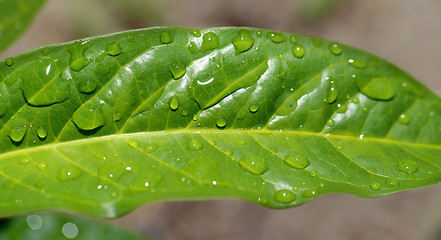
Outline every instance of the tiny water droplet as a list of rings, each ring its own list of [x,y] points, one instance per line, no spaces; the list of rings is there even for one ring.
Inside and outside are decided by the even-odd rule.
[[[405,124],[406,125],[410,123],[411,119],[411,117],[407,114],[404,113],[400,115],[398,120],[401,124]]]
[[[9,58],[5,59],[5,62],[7,66],[12,66],[14,63],[14,59],[12,58]]]
[[[257,112],[259,108],[259,105],[255,104],[253,104],[249,106],[249,111],[253,113]]]
[[[20,162],[19,160],[20,164],[25,165],[30,163],[31,161],[32,163],[32,159],[30,158],[24,158],[20,160]]]
[[[115,43],[111,43],[107,45],[106,53],[111,56],[115,56],[119,55],[124,52],[123,51],[121,47],[120,46],[119,42],[113,42]]]
[[[182,63],[178,61],[172,64],[170,64],[169,68],[172,75],[173,79],[178,79],[185,75],[186,71],[186,68],[183,63]]]
[[[180,103],[178,97],[176,96],[174,96],[170,98],[169,102],[169,106],[171,110],[176,111],[179,107]]]
[[[238,140],[237,143],[239,145],[246,145],[246,141],[242,140]]]
[[[395,187],[397,187],[399,183],[397,179],[393,177],[389,178],[387,181],[387,185]]]
[[[26,133],[27,126],[25,125],[23,126],[18,126],[10,129],[9,133],[8,134],[10,138],[13,142],[18,143],[22,141],[23,140]]]
[[[290,166],[291,167],[298,169],[304,169],[310,165],[310,162],[305,155],[298,153],[291,153],[287,155],[284,160],[286,164]]]
[[[286,41],[286,37],[283,34],[274,32],[268,32],[266,36],[268,36],[266,37],[272,41],[272,42],[277,43],[281,43]]]
[[[264,173],[268,170],[268,168],[263,158],[256,156],[245,156],[240,159],[239,163],[242,168],[251,173],[256,175],[260,175]]]
[[[44,139],[46,138],[48,133],[46,129],[42,126],[41,125],[38,129],[37,127],[37,134],[39,138],[43,140]]]
[[[296,43],[297,41],[296,37],[293,35],[292,36],[291,35],[289,39],[291,43]]]
[[[128,145],[133,148],[139,148],[140,144],[140,143],[139,141],[135,139],[132,139],[128,141]]]
[[[118,112],[114,112],[113,117],[113,121],[116,122],[121,120],[122,118],[122,114]]]
[[[203,52],[214,49],[219,47],[219,40],[218,36],[214,33],[212,32],[208,32],[203,35],[203,40],[202,45],[200,50]]]
[[[350,103],[351,102],[355,104],[358,104],[359,102],[359,101],[358,97],[354,97],[350,99]]]
[[[318,193],[316,190],[310,189],[312,190],[305,190],[302,195],[304,196],[302,197],[309,198],[316,197]]]
[[[381,188],[381,184],[377,182],[372,182],[370,186],[371,189],[375,191],[377,191]]]
[[[257,31],[256,35],[259,37],[263,36],[263,32],[261,31]]]
[[[61,170],[57,177],[60,181],[64,182],[72,180],[79,178],[82,174],[81,170],[75,167],[66,167],[62,169]]]
[[[160,34],[160,42],[163,44],[168,44],[174,41],[173,40],[171,33],[168,31],[162,31]]]
[[[227,123],[226,119],[222,118],[218,118],[216,121],[216,126],[219,128],[223,128],[225,127]]]
[[[145,152],[150,153],[155,152],[153,151],[157,150],[158,146],[155,144],[148,144],[144,149]]]
[[[195,53],[199,52],[199,48],[197,47],[196,43],[192,42],[190,42],[187,48],[190,52],[194,54]]]
[[[364,106],[363,108],[362,106],[362,111],[364,112],[368,112],[370,110],[368,108]]]
[[[340,105],[337,109],[337,113],[345,113],[346,112],[348,108],[346,104],[344,105]]]
[[[335,121],[333,119],[329,119],[327,122],[327,125],[331,127],[335,125]]]
[[[326,102],[330,104],[334,102],[335,102],[336,98],[337,100],[338,94],[337,85],[335,81],[336,80],[332,80],[328,79],[329,82],[327,94],[325,101]]]
[[[231,149],[227,149],[224,151],[227,156],[232,156],[233,152],[233,150]]]
[[[79,85],[78,90],[83,93],[89,94],[95,91],[97,87],[97,84],[95,80],[91,79],[85,79],[79,83]]]
[[[278,190],[275,194],[274,199],[275,197],[275,200],[281,203],[289,203],[294,201],[297,199],[297,195],[289,190]]]
[[[238,34],[237,36],[232,39],[232,42],[236,50],[236,54],[238,54],[247,51],[252,47],[254,43],[254,39],[251,35],[250,31],[246,30],[241,30]]]
[[[357,68],[361,69],[366,68],[368,64],[365,61],[352,58],[348,60],[349,64],[354,67]]]
[[[404,161],[400,161],[397,166],[397,169],[402,172],[407,174],[411,174],[415,173],[418,169],[418,164],[410,160],[402,160]]]
[[[46,162],[42,162],[38,164],[37,167],[41,170],[43,170],[47,168],[48,164]]]
[[[196,140],[191,140],[188,144],[188,149],[193,151],[200,150],[204,147],[202,143],[200,141]]]
[[[195,29],[196,30],[190,30],[190,33],[195,37],[200,37],[201,35],[200,31]]]
[[[292,48],[292,52],[295,57],[297,58],[301,58],[303,57],[305,53],[305,49],[302,45],[298,44],[295,44]]]
[[[45,56],[47,56],[49,52],[49,49],[47,48],[43,48],[42,50],[41,48],[41,53]]]
[[[329,50],[330,50],[332,54],[336,55],[340,55],[342,52],[343,48],[341,44],[336,42],[331,42],[329,46]]]

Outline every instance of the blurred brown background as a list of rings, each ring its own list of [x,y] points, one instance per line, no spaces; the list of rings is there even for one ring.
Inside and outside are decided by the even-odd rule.
[[[197,28],[216,26],[249,26],[316,36],[337,41],[369,51],[394,63],[418,79],[435,92],[441,95],[441,1],[436,0],[239,0],[56,0],[51,0],[37,16],[36,20],[20,40],[1,57],[7,57],[43,45],[68,41],[83,37],[123,30],[161,25]],[[302,239],[306,240],[319,239],[333,240],[366,239],[441,239],[441,184],[427,188],[413,190],[376,199],[362,199],[347,195],[326,195],[297,208],[282,210],[271,210],[238,200],[213,200],[197,202],[172,202],[149,204],[120,219],[114,221],[116,225],[123,225],[159,239]]]

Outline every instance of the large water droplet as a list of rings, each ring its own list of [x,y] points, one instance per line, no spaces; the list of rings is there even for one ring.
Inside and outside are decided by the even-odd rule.
[[[168,31],[162,31],[160,34],[160,42],[163,44],[167,44],[173,42],[173,39],[171,33]]]
[[[66,238],[71,239],[76,238],[79,232],[78,228],[75,223],[67,222],[69,223],[65,223],[62,228],[62,231]]]
[[[254,43],[254,39],[251,35],[250,31],[246,30],[241,30],[236,37],[233,38],[232,41],[233,44],[236,49],[236,54],[238,54],[247,51],[252,47]]]
[[[170,71],[172,74],[173,79],[176,79],[174,80],[181,78],[186,72],[186,68],[183,63],[182,63],[178,61],[172,64],[170,64]]]
[[[170,98],[169,102],[169,106],[171,110],[176,111],[179,107],[180,103],[178,97],[176,96],[174,96]]]
[[[406,124],[404,125],[410,124],[408,123],[412,120],[411,119],[410,115],[404,113],[400,115],[398,121],[402,124]]]
[[[120,46],[119,42],[113,42],[115,43],[111,43],[107,45],[106,53],[111,56],[117,56],[124,52],[123,51],[121,47]]]
[[[298,153],[291,153],[287,155],[284,160],[286,164],[294,168],[299,169],[304,169],[310,165],[310,162],[305,155]]]
[[[381,188],[381,184],[377,182],[372,182],[370,186],[371,189],[375,191],[377,191]]]
[[[57,177],[58,179],[59,180],[65,182],[67,181],[76,179],[82,176],[82,172],[79,168],[73,167],[66,167],[62,169],[61,170]]]
[[[275,200],[281,203],[289,203],[295,201],[297,197],[297,195],[289,190],[278,190],[275,194],[274,199],[275,197]]]
[[[97,84],[95,80],[91,79],[85,79],[79,83],[79,85],[78,90],[83,93],[89,94],[95,91],[97,87]]]
[[[342,52],[343,48],[341,44],[336,42],[331,42],[329,46],[330,51],[335,55],[340,55]]]
[[[397,166],[397,169],[402,172],[408,174],[414,174],[418,169],[418,164],[410,160],[402,160],[404,161],[400,161]]]
[[[218,118],[216,121],[216,126],[219,128],[223,128],[225,127],[227,123],[226,119],[222,118]]]
[[[370,98],[378,100],[388,100],[392,99],[395,95],[395,89],[390,79],[388,78],[380,77],[378,78],[374,78],[369,81],[365,81],[365,80],[361,78],[357,78],[356,80],[356,84],[360,91],[364,94]]]
[[[200,141],[196,140],[191,140],[188,144],[188,149],[193,151],[200,150],[204,147],[202,143]]]
[[[268,168],[263,158],[256,156],[244,156],[246,157],[242,157],[239,162],[241,167],[247,171],[251,173],[256,175],[260,175],[264,173],[268,170]]]
[[[336,80],[332,80],[328,79],[329,83],[328,87],[327,96],[325,100],[328,103],[332,103],[337,99],[338,95],[337,85],[335,81]]]
[[[280,33],[272,32],[268,32],[266,36],[268,36],[266,37],[272,41],[272,42],[276,43],[280,43],[286,41],[286,37]]]
[[[84,130],[93,130],[99,127],[104,126],[105,122],[104,114],[103,113],[100,104],[92,102],[87,102],[77,110],[73,116],[72,120],[79,129]]]
[[[358,68],[362,69],[367,67],[367,62],[365,62],[365,61],[352,58],[347,61],[351,64],[350,65],[356,68]]]
[[[84,52],[90,47],[91,43],[86,41],[87,42],[78,42],[68,47],[68,51],[69,51],[71,55],[70,60],[70,66],[72,70],[77,71],[81,71],[81,70],[92,62],[92,61],[85,58]]]
[[[298,58],[302,58],[303,57],[305,53],[305,49],[302,45],[298,44],[295,44],[292,48],[292,52],[294,56]]]
[[[27,216],[26,221],[29,227],[33,230],[38,230],[42,228],[43,224],[43,218],[42,220],[41,216],[34,214]]]
[[[335,120],[331,119],[330,118],[327,122],[327,125],[331,127],[335,125]]]
[[[199,48],[197,47],[196,43],[192,42],[190,42],[187,48],[190,52],[194,54],[195,53],[199,52]]]
[[[249,111],[253,113],[257,112],[259,108],[259,105],[255,104],[253,104],[249,106]]]
[[[214,33],[212,32],[208,32],[203,35],[203,40],[202,45],[200,50],[203,52],[214,49],[219,47],[219,40],[218,36]]]
[[[12,58],[9,58],[5,59],[5,62],[7,66],[12,66],[14,63],[14,59]]]
[[[22,125],[24,126],[17,126],[13,128],[11,128],[8,134],[9,136],[12,141],[18,143],[22,141],[23,140],[26,133],[27,127],[27,125]]]
[[[37,135],[41,140],[42,138],[42,140],[46,138],[48,133],[46,129],[42,126],[41,125],[38,129],[37,127]]]

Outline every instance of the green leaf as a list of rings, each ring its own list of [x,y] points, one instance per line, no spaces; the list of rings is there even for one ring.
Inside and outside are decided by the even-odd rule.
[[[130,233],[125,230],[121,229],[109,224],[79,217],[56,213],[43,213],[39,214],[32,214],[25,216],[16,217],[8,220],[3,220],[0,225],[0,239],[29,240],[66,239],[104,239],[127,240],[138,240],[145,239]]]
[[[220,197],[235,197],[273,208],[285,208],[301,204],[326,193],[348,193],[363,197],[376,197],[400,191],[434,184],[440,182],[441,150],[441,103],[439,98],[405,73],[380,58],[347,46],[315,38],[248,28],[214,28],[198,30],[175,28],[151,28],[107,35],[41,48],[15,57],[13,66],[0,61],[1,96],[0,141],[0,215],[9,215],[21,212],[57,208],[100,217],[117,217],[147,202],[174,199],[202,199]]]
[[[21,35],[31,22],[35,15],[46,1],[44,0],[0,0],[0,53],[4,50],[10,45]]]

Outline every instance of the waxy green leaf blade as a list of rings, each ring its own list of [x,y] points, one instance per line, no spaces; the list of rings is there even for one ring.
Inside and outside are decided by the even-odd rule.
[[[171,199],[201,199],[219,197],[239,198],[273,208],[284,208],[299,205],[326,193],[348,193],[363,197],[375,197],[437,183],[441,180],[441,103],[439,98],[401,70],[381,59],[357,49],[316,38],[249,28],[215,28],[196,30],[177,28],[151,28],[95,37],[64,44],[45,47],[14,57],[12,66],[0,61],[0,117],[0,184],[1,188],[0,215],[11,215],[19,212],[59,208],[99,217],[117,217],[145,203]]]
[[[40,9],[46,1],[44,0],[0,0],[0,53],[8,47],[25,31],[32,20],[36,14]]]

